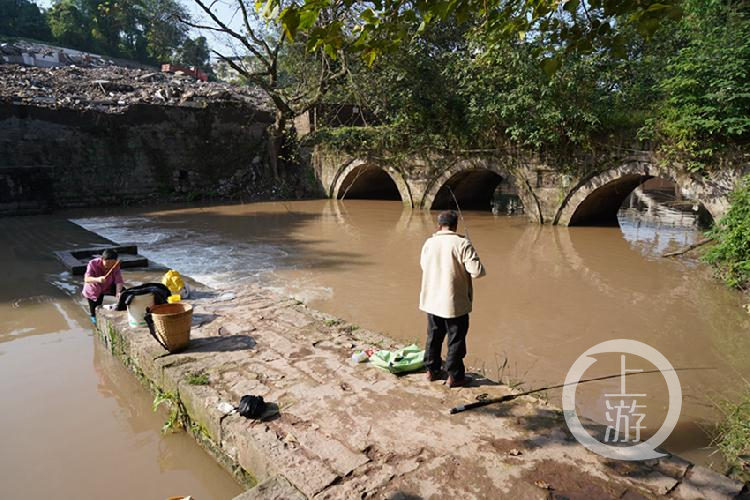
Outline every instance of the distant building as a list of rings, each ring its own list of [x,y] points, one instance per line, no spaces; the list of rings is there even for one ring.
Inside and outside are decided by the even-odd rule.
[[[181,73],[192,76],[197,80],[205,82],[209,80],[208,74],[207,74],[199,68],[197,68],[194,66],[187,67],[173,64],[162,64],[161,69],[162,73],[168,73],[172,74]]]
[[[230,63],[223,59],[219,59],[212,64],[213,71],[217,78],[221,81],[237,85],[241,85],[245,83],[244,78],[241,73],[234,68]],[[256,71],[258,64],[254,57],[242,56],[227,57],[233,63],[243,69],[245,69],[250,72]]]

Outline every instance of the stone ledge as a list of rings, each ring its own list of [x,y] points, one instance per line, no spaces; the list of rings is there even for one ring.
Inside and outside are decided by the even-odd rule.
[[[666,494],[674,498],[730,498],[739,494],[743,484],[671,456],[646,462],[614,463],[588,451],[572,439],[560,411],[530,397],[451,416],[448,408],[475,398],[479,393],[508,394],[511,389],[482,378],[472,387],[451,391],[442,383],[426,381],[422,373],[396,377],[366,364],[356,365],[349,359],[353,349],[372,346],[393,348],[393,341],[376,333],[360,329],[257,286],[248,286],[228,292],[200,290],[192,303],[196,313],[189,347],[185,351],[170,355],[152,339],[145,328],[129,328],[125,313],[98,310],[100,336],[114,354],[156,392],[166,394],[180,410],[186,427],[209,452],[246,485],[261,484],[237,498],[332,498],[417,496],[455,498],[479,498],[570,496],[656,498]],[[219,401],[237,405],[243,394],[257,394],[279,405],[280,417],[264,422],[246,420],[237,414],[223,415],[217,408]],[[191,385],[187,378],[195,374],[206,374],[208,385]]]
[[[257,485],[257,486],[234,498],[234,500],[303,500],[305,497],[284,478],[279,476],[276,476]]]

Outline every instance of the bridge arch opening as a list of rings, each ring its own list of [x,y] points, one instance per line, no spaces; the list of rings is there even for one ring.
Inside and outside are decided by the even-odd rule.
[[[496,190],[504,179],[498,173],[484,169],[469,169],[457,173],[450,177],[440,188],[436,194],[430,208],[436,210],[455,209],[457,201],[461,209],[474,210],[493,210]]]
[[[605,184],[594,190],[578,205],[569,222],[569,226],[621,226],[624,221],[662,225],[705,228],[713,223],[711,215],[699,201],[684,198],[679,188],[673,180],[662,177],[634,173],[624,175]]]
[[[360,199],[383,200],[402,200],[397,184],[389,174],[383,169],[379,167],[371,165],[363,165],[351,170],[342,181],[337,193],[337,199]]]

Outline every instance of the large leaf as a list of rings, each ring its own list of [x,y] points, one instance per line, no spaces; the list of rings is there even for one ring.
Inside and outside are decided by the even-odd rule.
[[[291,40],[295,38],[300,21],[300,16],[298,8],[293,5],[284,10],[279,18],[282,27],[286,36]]]
[[[541,65],[543,70],[548,77],[554,75],[556,71],[560,68],[561,62],[559,58],[555,56],[543,59]]]

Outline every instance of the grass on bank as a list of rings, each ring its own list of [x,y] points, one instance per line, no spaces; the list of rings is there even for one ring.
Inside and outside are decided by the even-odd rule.
[[[726,214],[706,235],[715,242],[702,256],[704,261],[714,266],[716,275],[730,287],[746,291],[750,289],[750,175],[743,177],[730,197],[730,207]],[[746,382],[745,390],[738,400],[721,402],[717,405],[724,416],[716,431],[712,444],[716,446],[729,467],[727,474],[745,482],[750,481],[750,383]]]
[[[209,375],[204,372],[200,372],[196,373],[192,373],[187,377],[187,381],[189,385],[209,385]]]
[[[729,287],[746,290],[750,287],[750,175],[746,175],[740,182],[737,188],[730,197],[730,207],[726,214],[706,235],[716,242],[703,256],[704,261],[714,266],[717,276],[725,282]]]
[[[746,387],[743,395],[739,401],[725,401],[718,405],[724,416],[722,421],[718,427],[712,444],[716,446],[729,467],[727,474],[744,482],[750,481],[750,384],[746,382]]]

